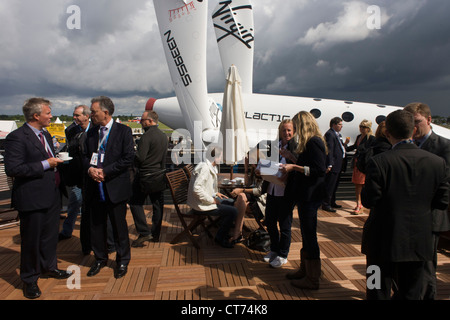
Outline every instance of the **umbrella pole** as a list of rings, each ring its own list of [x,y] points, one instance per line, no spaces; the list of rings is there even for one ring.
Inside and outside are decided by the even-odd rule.
[[[233,167],[235,166],[231,165],[230,168],[230,180],[233,180]]]

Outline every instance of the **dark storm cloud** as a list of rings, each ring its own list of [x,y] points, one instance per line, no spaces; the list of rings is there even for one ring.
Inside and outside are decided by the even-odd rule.
[[[450,66],[447,62],[450,52],[450,18],[450,2],[445,0],[367,1],[253,0],[256,35],[255,49],[254,92],[317,97],[400,105],[417,100],[429,102],[435,114],[448,115],[449,105]],[[173,87],[163,52],[152,1],[148,0],[51,0],[29,1],[2,0],[0,6],[0,113],[20,113],[20,107],[26,98],[33,95],[49,97],[54,103],[54,113],[59,114],[70,114],[76,104],[89,103],[91,97],[102,94],[109,95],[115,99],[120,114],[140,114],[148,97],[167,97],[173,95]],[[224,78],[211,21],[208,21],[208,81],[210,93],[223,90]],[[381,8],[382,24],[380,30],[368,30],[366,22],[370,15],[366,10],[372,4]],[[77,5],[81,10],[81,30],[69,30],[65,24],[70,16],[66,9],[71,5]],[[213,9],[220,0],[209,0],[209,12]]]
[[[448,36],[450,29],[450,21],[446,18],[450,8],[450,3],[443,1],[418,1],[402,2],[405,6],[395,5],[390,2],[378,2],[386,18],[380,30],[367,32],[364,25],[355,28],[354,35],[350,29],[341,39],[330,38],[320,33],[319,24],[329,23],[328,33],[333,33],[336,29],[345,31],[338,17],[346,14],[343,6],[327,12],[334,11],[334,17],[326,15],[315,21],[313,12],[324,12],[322,0],[306,4],[302,10],[310,25],[306,29],[303,20],[295,23],[294,14],[287,17],[292,34],[282,39],[289,39],[285,42],[279,41],[280,50],[273,50],[267,47],[266,52],[271,51],[269,61],[260,60],[255,71],[255,87],[266,94],[276,92],[288,95],[302,95],[399,105],[418,100],[428,102],[436,113],[448,115],[448,90],[450,70],[446,57],[450,56],[450,41]],[[304,40],[308,31],[317,37],[310,43]],[[368,8],[364,3],[354,1],[355,7]],[[267,75],[275,79],[272,83],[267,83]],[[303,39],[293,46],[296,37]],[[266,28],[270,29],[270,24],[266,24]],[[317,47],[318,42],[322,47]]]

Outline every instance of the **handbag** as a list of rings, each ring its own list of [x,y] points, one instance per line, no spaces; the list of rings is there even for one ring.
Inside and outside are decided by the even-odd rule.
[[[164,191],[167,187],[167,183],[165,175],[166,173],[166,169],[164,169],[159,171],[151,173],[141,174],[140,177],[140,183],[141,191],[145,193],[152,193]]]

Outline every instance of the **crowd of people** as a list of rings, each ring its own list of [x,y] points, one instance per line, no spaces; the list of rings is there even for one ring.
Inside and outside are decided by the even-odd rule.
[[[221,246],[231,248],[244,239],[242,232],[244,215],[250,210],[258,221],[263,219],[270,238],[270,249],[263,258],[272,268],[280,268],[288,262],[294,208],[298,210],[302,243],[299,269],[286,274],[292,285],[299,288],[317,290],[320,286],[321,268],[320,249],[317,237],[318,209],[333,212],[342,207],[336,203],[336,193],[341,173],[346,169],[348,152],[356,150],[352,165],[352,181],[355,185],[356,206],[351,214],[361,214],[363,206],[371,210],[363,229],[362,252],[367,256],[367,266],[378,266],[381,270],[379,286],[367,288],[367,299],[434,299],[436,295],[437,246],[441,232],[450,230],[448,211],[449,193],[450,141],[435,134],[432,129],[430,108],[422,103],[414,103],[388,115],[373,134],[371,121],[363,120],[360,124],[360,132],[353,145],[349,146],[350,138],[342,138],[343,119],[336,117],[330,120],[330,129],[323,135],[314,116],[304,110],[279,124],[279,137],[275,144],[282,175],[279,183],[265,181],[253,164],[245,183],[253,187],[235,188],[228,197],[219,191],[218,166],[221,162],[223,150],[218,146],[208,146],[205,160],[195,166],[190,182],[187,203],[193,211],[220,217],[221,222],[214,240]],[[21,252],[20,274],[25,298],[35,299],[41,295],[37,279],[44,277],[67,279],[72,274],[57,268],[56,244],[71,237],[77,216],[81,212],[80,240],[83,254],[94,253],[95,259],[86,276],[93,277],[107,264],[109,252],[116,251],[114,275],[117,279],[126,275],[131,257],[131,247],[142,247],[146,241],[159,241],[163,216],[167,145],[168,138],[158,127],[158,115],[153,111],[145,111],[140,120],[145,132],[136,145],[130,128],[113,121],[114,104],[110,98],[101,96],[91,100],[91,106],[77,106],[74,110],[74,123],[66,129],[67,149],[72,160],[67,163],[57,156],[50,134],[45,129],[51,122],[51,102],[43,98],[33,98],[26,101],[22,109],[27,123],[7,136],[5,147],[5,172],[14,179],[12,202],[20,216]],[[132,214],[138,237],[130,243],[126,216],[128,205]],[[62,194],[68,197],[67,216],[59,232],[59,223]],[[151,228],[147,222],[143,206],[148,196],[153,209]],[[367,162],[361,157],[370,149],[370,158]]]

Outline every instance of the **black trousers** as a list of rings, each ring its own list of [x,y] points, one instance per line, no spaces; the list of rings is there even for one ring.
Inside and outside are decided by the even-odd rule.
[[[326,189],[326,193],[322,204],[325,206],[330,206],[335,203],[336,200],[335,195],[337,188],[339,180],[340,173],[332,172],[330,171],[326,176],[325,181]]]
[[[135,224],[136,230],[139,234],[139,235],[146,236],[151,233],[154,238],[158,239],[160,235],[162,222],[164,203],[164,193],[163,191],[151,193],[144,193],[141,189],[139,183],[139,179],[135,179],[133,185],[133,193],[131,198],[129,202],[131,210]],[[153,207],[152,224],[151,231],[148,225],[143,207],[143,206],[148,195],[150,199]]]
[[[55,191],[50,191],[55,193],[55,199],[52,206],[47,209],[25,212],[19,212],[20,223],[21,251],[20,276],[23,282],[29,284],[38,280],[39,276],[43,273],[57,269],[57,261],[56,254],[58,239],[61,204],[61,199],[59,190],[55,187]]]
[[[110,201],[106,195],[106,202],[101,202],[95,199],[90,204],[90,238],[91,246],[97,261],[101,262],[102,261],[106,262],[108,258],[108,217],[112,227],[112,231],[116,253],[116,263],[120,265],[121,264],[128,265],[131,258],[131,254],[128,230],[126,219],[127,210],[126,201],[114,204]]]
[[[367,300],[421,300],[421,296],[423,285],[425,261],[399,262],[382,261],[373,257],[367,256],[367,267],[372,266],[378,266],[380,271],[379,278],[380,288],[372,288],[366,287],[366,296]],[[394,292],[391,298],[391,290]]]

